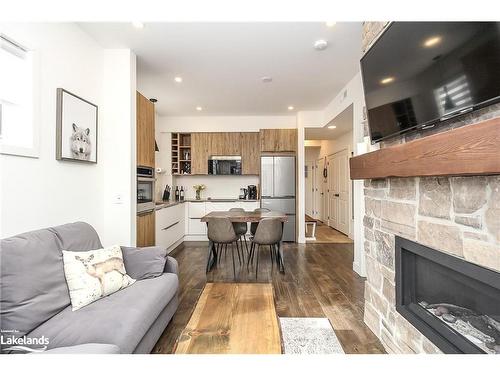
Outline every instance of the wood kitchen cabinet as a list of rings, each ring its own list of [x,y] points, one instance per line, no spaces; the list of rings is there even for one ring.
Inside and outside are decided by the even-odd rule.
[[[208,133],[208,156],[234,156],[241,155],[240,146],[240,133],[236,132],[218,132],[214,133]]]
[[[136,134],[137,156],[137,165],[142,166],[155,167],[155,117],[154,104],[137,91],[136,112]]]
[[[191,133],[191,149],[192,153],[191,172],[193,174],[208,174],[208,159],[210,155],[209,152],[209,147],[210,133]]]
[[[143,214],[137,215],[137,230],[136,243],[138,247],[153,246],[155,245],[155,212],[154,211]]]
[[[240,133],[240,145],[242,161],[242,175],[259,175],[260,171],[260,134],[256,132],[247,132],[243,133]]]
[[[298,136],[297,129],[260,129],[260,150],[263,152],[297,152],[297,140],[298,142],[297,134]]]

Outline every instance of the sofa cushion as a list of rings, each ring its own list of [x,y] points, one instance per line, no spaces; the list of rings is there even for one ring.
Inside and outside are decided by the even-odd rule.
[[[115,245],[103,249],[91,250],[84,252],[68,251],[62,250],[65,276],[69,291],[73,311],[81,308],[107,295],[114,293],[131,285],[136,281],[127,274],[124,264],[122,253],[119,245]]]
[[[165,274],[156,278],[137,281],[131,286],[99,300],[74,312],[68,307],[30,333],[27,337],[39,337],[43,335],[49,339],[48,350],[57,347],[70,346],[88,343],[100,343],[117,345],[122,353],[132,353],[138,344],[164,308],[176,294],[178,287],[178,279],[176,274]]]
[[[48,229],[51,231],[57,236],[61,250],[76,251],[86,251],[99,249],[103,247],[96,231],[91,225],[83,222],[74,222],[50,228]]]
[[[133,278],[137,280],[152,278],[157,277],[162,275],[164,271],[166,260],[166,248],[158,246],[144,247],[140,248],[134,247],[126,247],[122,246],[121,248],[126,269],[128,274]]]
[[[54,233],[47,229],[43,229],[22,234],[1,240],[0,247],[0,308],[1,312],[0,327],[3,331],[8,330],[18,330],[12,335],[18,337],[23,336],[68,306],[70,302],[63,269],[62,256],[58,240]]]
[[[97,234],[93,227],[86,223],[76,222],[55,227],[29,232],[1,240],[0,245],[0,309],[1,313],[0,326],[1,330],[16,331],[2,335],[19,337],[24,335],[62,310],[70,304],[69,294],[64,275],[61,250],[84,251],[101,248],[101,243]]]

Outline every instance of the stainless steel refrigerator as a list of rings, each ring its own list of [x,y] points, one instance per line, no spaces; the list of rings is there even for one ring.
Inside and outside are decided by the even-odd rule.
[[[270,209],[270,210],[283,212],[287,215],[288,221],[284,224],[283,241],[295,241],[295,227],[296,229],[295,206],[296,169],[294,156],[261,156],[261,207]]]

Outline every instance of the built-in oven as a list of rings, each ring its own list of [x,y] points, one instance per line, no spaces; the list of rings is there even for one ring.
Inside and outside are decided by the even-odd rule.
[[[141,166],[137,166],[137,213],[142,213],[154,210],[155,206],[155,173],[154,168]]]
[[[241,156],[211,156],[208,161],[208,174],[217,175],[242,175],[241,166]]]

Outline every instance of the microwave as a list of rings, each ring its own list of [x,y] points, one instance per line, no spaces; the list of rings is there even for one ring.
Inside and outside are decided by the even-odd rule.
[[[208,174],[215,175],[242,175],[241,166],[241,156],[211,156],[208,161]]]

